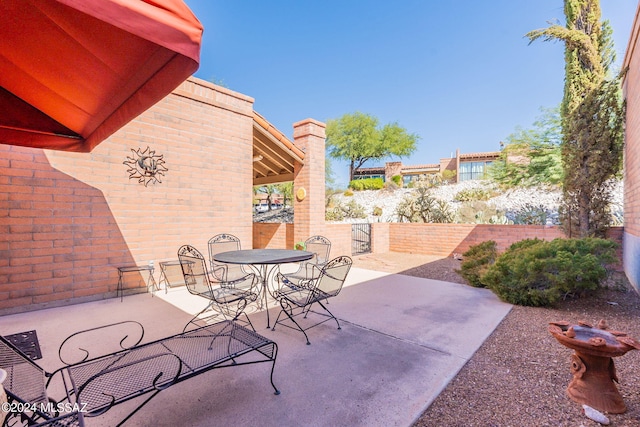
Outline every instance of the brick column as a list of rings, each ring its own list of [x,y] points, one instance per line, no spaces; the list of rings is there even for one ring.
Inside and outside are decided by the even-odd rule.
[[[294,171],[294,192],[293,196],[294,218],[294,243],[306,240],[310,236],[318,234],[324,234],[325,228],[325,124],[312,119],[306,119],[293,124],[294,132],[293,136],[295,145],[305,153],[304,165],[296,164]]]

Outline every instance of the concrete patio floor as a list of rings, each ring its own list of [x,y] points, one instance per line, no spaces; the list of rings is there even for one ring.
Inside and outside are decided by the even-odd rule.
[[[329,307],[340,320],[342,330],[337,330],[335,323],[329,322],[307,331],[312,345],[307,345],[301,332],[278,326],[275,331],[266,328],[265,312],[252,313],[251,318],[257,332],[279,344],[273,380],[282,393],[275,396],[269,380],[270,364],[262,364],[210,371],[162,391],[126,424],[133,426],[210,426],[214,425],[267,426],[410,426],[430,404],[464,365],[511,309],[511,305],[500,302],[490,291],[457,284],[362,269],[353,267],[341,294],[330,301]],[[153,297],[149,294],[126,295],[123,302],[118,298],[0,317],[0,334],[4,335],[33,329],[37,330],[43,356],[37,363],[50,372],[59,367],[58,347],[64,338],[79,330],[124,320],[136,320],[145,326],[144,343],[180,332],[188,320],[206,305],[206,300],[190,295],[181,287],[158,292]],[[137,401],[131,401],[117,406],[102,416],[85,420],[88,426],[111,426],[125,416]],[[270,311],[272,322],[279,310],[273,306]]]

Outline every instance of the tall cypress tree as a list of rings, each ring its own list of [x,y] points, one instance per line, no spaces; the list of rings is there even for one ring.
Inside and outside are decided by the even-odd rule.
[[[543,29],[535,30],[527,34],[531,42],[540,38],[546,41],[559,40],[565,43],[565,79],[564,94],[561,111],[563,133],[562,158],[564,172],[562,217],[565,230],[570,236],[602,236],[610,223],[609,209],[613,180],[621,171],[624,136],[624,105],[620,92],[620,76],[610,77],[610,67],[615,60],[610,26],[607,21],[601,22],[600,0],[564,0],[566,27],[556,24]]]

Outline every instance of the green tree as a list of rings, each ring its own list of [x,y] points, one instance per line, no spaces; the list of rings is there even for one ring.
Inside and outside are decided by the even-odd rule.
[[[419,136],[409,133],[396,123],[391,123],[380,128],[378,119],[368,114],[357,112],[352,114],[348,113],[338,119],[328,120],[326,129],[327,141],[326,139],[327,149],[330,157],[349,161],[349,181],[353,180],[355,170],[361,167],[367,160],[378,160],[393,156],[403,157],[409,155],[415,151]]]
[[[262,193],[266,195],[266,200],[268,208],[267,208],[270,212],[272,209],[271,205],[273,201],[273,196],[278,193],[278,185],[274,184],[267,184],[269,185],[255,186],[254,189],[254,194]]]
[[[334,188],[336,184],[333,169],[333,163],[331,159],[328,154],[328,150],[326,150],[325,157],[325,188],[329,190]]]
[[[283,207],[290,206],[293,199],[293,181],[282,183],[276,185],[277,191],[283,198]]]
[[[564,227],[570,236],[602,236],[610,222],[608,212],[611,199],[612,180],[619,174],[622,164],[625,107],[620,92],[620,75],[612,78],[609,73],[615,57],[611,35],[612,31],[607,21],[601,22],[600,0],[564,0],[566,27],[554,24],[544,29],[535,30],[527,34],[530,40],[559,40],[565,43],[565,86],[561,110],[563,137],[561,150],[564,173],[562,214]]]
[[[558,108],[541,108],[542,114],[533,124],[533,129],[526,129],[518,128],[506,138],[506,143],[500,154],[500,159],[492,164],[488,172],[492,179],[506,186],[533,185],[545,184],[556,185],[562,182],[563,174],[561,156],[561,147],[562,133],[560,113]]]

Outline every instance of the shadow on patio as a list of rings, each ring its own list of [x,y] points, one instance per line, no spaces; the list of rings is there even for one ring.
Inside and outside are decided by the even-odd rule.
[[[307,346],[301,333],[287,328],[267,329],[265,312],[255,312],[250,315],[258,332],[277,343],[279,348],[273,381],[283,394],[275,396],[269,380],[270,369],[266,363],[208,372],[164,390],[129,421],[127,425],[188,425],[193,426],[228,425],[294,426],[301,425],[362,426],[410,426],[462,367],[510,310],[511,306],[501,302],[489,291],[457,284],[353,268],[341,294],[330,301],[330,308],[340,320],[343,330],[337,330],[334,323],[326,323],[310,331],[311,346]],[[122,304],[118,298],[0,317],[0,333],[4,335],[33,329],[37,330],[43,355],[38,363],[49,372],[60,366],[57,356],[58,346],[65,337],[78,330],[124,320],[135,320],[145,325],[144,343],[180,332],[190,317],[206,305],[206,301],[188,294],[183,287],[155,293],[126,296]],[[124,417],[138,402],[133,401],[116,406],[104,415],[86,420],[88,426],[108,426]],[[271,316],[277,315],[277,308],[271,307]]]

